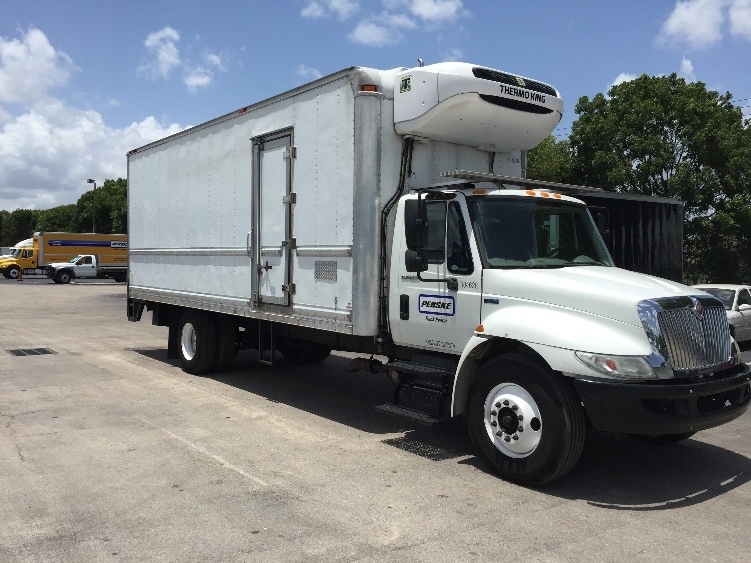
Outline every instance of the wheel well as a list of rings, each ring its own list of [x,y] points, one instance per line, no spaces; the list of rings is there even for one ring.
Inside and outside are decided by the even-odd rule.
[[[455,381],[452,405],[452,416],[463,415],[466,411],[469,394],[478,372],[483,365],[489,361],[503,355],[514,354],[526,357],[548,370],[553,371],[546,360],[533,349],[525,344],[516,340],[496,337],[488,339],[485,343],[479,345],[471,351],[462,364]]]

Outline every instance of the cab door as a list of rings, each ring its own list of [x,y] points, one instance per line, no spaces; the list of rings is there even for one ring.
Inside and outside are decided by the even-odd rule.
[[[254,223],[256,232],[254,257],[256,266],[253,287],[254,300],[257,305],[267,304],[281,306],[289,306],[292,291],[290,265],[290,248],[293,242],[291,238],[293,193],[292,188],[292,161],[294,154],[292,143],[292,129],[254,139]]]
[[[455,354],[461,354],[467,342],[480,322],[481,306],[481,280],[482,272],[475,242],[470,230],[466,204],[462,194],[458,194],[452,201],[425,201],[428,223],[428,239],[427,244],[428,270],[419,274],[422,279],[431,280],[454,278],[457,288],[452,290],[446,281],[421,281],[415,273],[406,271],[404,257],[407,247],[403,229],[398,230],[400,235],[399,248],[395,243],[392,267],[397,269],[396,290],[391,296],[390,318],[393,336],[397,343],[408,346]]]

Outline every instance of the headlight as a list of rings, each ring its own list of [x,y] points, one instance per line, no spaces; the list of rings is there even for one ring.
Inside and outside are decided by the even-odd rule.
[[[640,356],[615,356],[585,353],[576,351],[575,354],[578,359],[588,367],[607,376],[619,378],[648,379],[657,379],[657,375],[646,359]]]

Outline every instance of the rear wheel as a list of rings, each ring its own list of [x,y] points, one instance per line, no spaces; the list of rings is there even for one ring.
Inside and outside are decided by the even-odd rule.
[[[201,374],[210,371],[214,364],[216,349],[216,331],[213,321],[209,315],[200,311],[186,310],[181,317],[178,328],[179,344],[179,356],[181,367],[185,372],[193,374]]]
[[[562,477],[572,469],[578,460],[583,448],[586,428],[584,414],[570,383],[526,357],[513,355],[491,360],[481,368],[469,396],[468,424],[471,437],[483,458],[499,476],[507,480],[530,486],[541,485]]]
[[[18,278],[20,274],[20,268],[17,266],[11,266],[6,269],[6,277],[10,279],[18,279]]]

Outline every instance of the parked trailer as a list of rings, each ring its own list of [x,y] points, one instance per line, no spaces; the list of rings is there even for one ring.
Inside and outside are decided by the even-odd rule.
[[[598,190],[522,179],[522,154],[548,136],[561,118],[564,104],[555,88],[532,79],[467,63],[445,63],[417,68],[382,71],[354,66],[128,153],[129,268],[128,319],[137,322],[150,309],[153,324],[169,327],[168,352],[189,373],[221,372],[230,368],[238,349],[258,349],[262,363],[275,363],[277,350],[289,362],[321,362],[334,349],[385,355],[385,364],[363,356],[352,361],[350,368],[386,373],[395,385],[394,402],[381,409],[430,422],[463,415],[480,456],[503,478],[529,485],[545,484],[566,474],[579,459],[587,426],[616,435],[642,435],[665,442],[684,440],[695,432],[734,420],[749,408],[749,367],[739,361],[721,302],[688,287],[616,268],[583,201],[567,195]]]

